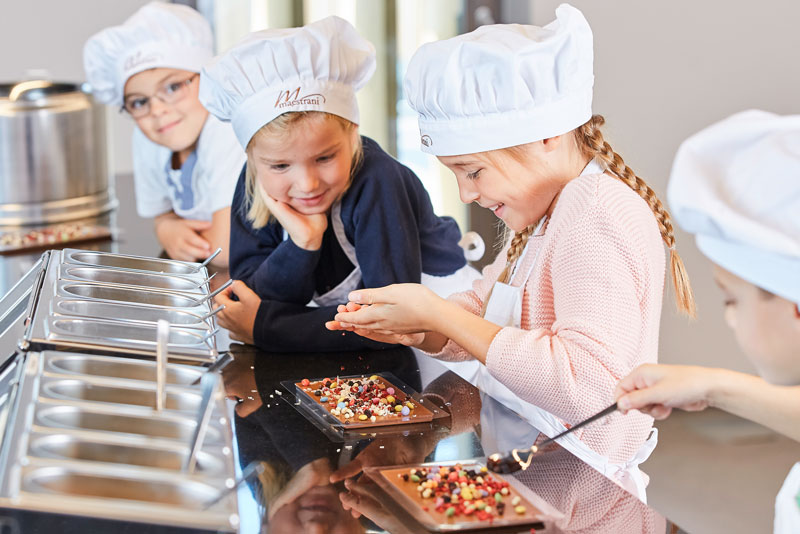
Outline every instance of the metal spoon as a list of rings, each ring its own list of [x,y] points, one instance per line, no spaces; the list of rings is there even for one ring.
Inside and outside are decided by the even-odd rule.
[[[214,272],[216,273],[213,273],[208,277],[204,280],[196,284],[195,288],[198,288],[211,281],[218,273],[219,272]]]
[[[206,373],[201,376],[202,397],[195,419],[196,424],[192,439],[190,443],[189,452],[183,466],[183,470],[191,474],[195,470],[197,462],[197,455],[202,447],[213,409],[213,398],[219,376],[215,373]]]
[[[226,308],[225,307],[224,305],[221,305],[216,308],[210,312],[201,317],[200,322],[206,321],[206,320],[215,315]]]
[[[231,285],[234,280],[230,279],[227,281],[214,291],[211,293],[202,297],[201,299],[196,299],[197,305],[202,304],[210,299],[211,299]]]
[[[207,265],[218,255],[222,252],[222,248],[217,248],[213,253],[200,264],[194,268],[195,269],[191,272],[196,272],[200,270]]]
[[[513,449],[510,453],[503,455],[496,453],[488,457],[487,462],[487,468],[494,472],[507,474],[520,470],[526,470],[530,465],[534,455],[540,449],[554,442],[560,438],[613,412],[617,409],[617,402],[578,424],[557,435],[527,449]],[[523,459],[520,454],[527,454],[527,458]]]

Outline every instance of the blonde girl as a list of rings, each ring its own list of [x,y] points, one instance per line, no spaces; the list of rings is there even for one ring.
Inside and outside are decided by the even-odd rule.
[[[679,309],[694,314],[693,296],[675,244],[671,218],[652,190],[626,164],[602,137],[603,118],[592,114],[592,32],[580,11],[564,4],[556,10],[557,20],[546,27],[514,25],[490,26],[447,40],[424,45],[411,60],[405,84],[408,101],[419,114],[422,149],[437,156],[456,175],[462,200],[489,208],[516,234],[471,290],[443,300],[420,286],[405,285],[353,292],[328,328],[350,330],[376,340],[400,342],[423,349],[436,358],[455,360],[475,359],[484,365],[477,385],[530,421],[541,433],[551,436],[612,404],[616,382],[641,363],[656,361],[665,264],[663,244],[667,245]],[[656,445],[650,417],[639,413],[625,417],[615,413],[604,423],[566,437],[561,444],[601,471],[626,483],[643,498],[645,481],[636,467]]]
[[[301,28],[255,32],[203,70],[199,97],[215,115],[230,122],[249,157],[234,194],[231,223],[231,276],[238,281],[216,299],[227,308],[219,315],[221,324],[232,332],[233,337],[271,351],[294,352],[348,350],[386,346],[360,337],[325,330],[324,323],[353,289],[403,282],[423,282],[445,294],[466,288],[478,273],[468,267],[458,243],[461,236],[455,221],[435,215],[424,187],[414,173],[387,154],[371,139],[358,135],[359,114],[355,94],[368,81],[375,68],[375,48],[342,19],[332,16]]]

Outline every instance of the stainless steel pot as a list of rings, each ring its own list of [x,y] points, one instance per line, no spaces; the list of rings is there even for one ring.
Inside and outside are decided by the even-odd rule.
[[[92,99],[79,85],[35,80],[12,84],[0,84],[0,226],[44,224],[95,217],[114,208],[116,204],[107,161],[105,120],[103,107]]]

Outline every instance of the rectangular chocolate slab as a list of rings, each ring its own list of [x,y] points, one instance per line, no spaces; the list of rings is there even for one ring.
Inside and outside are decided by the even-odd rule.
[[[506,505],[504,515],[488,520],[481,520],[474,514],[448,517],[444,511],[437,511],[435,507],[435,497],[424,499],[417,489],[417,483],[402,479],[402,474],[408,474],[412,468],[434,468],[438,466],[449,467],[457,462],[442,462],[429,464],[366,468],[365,473],[371,478],[392,498],[427,529],[433,532],[446,532],[470,530],[530,525],[540,529],[547,515],[532,504],[512,486],[509,484],[509,494],[503,497],[503,501]],[[520,505],[526,507],[523,514],[516,513],[510,501],[516,496],[520,497]],[[464,470],[481,470],[482,464],[465,462],[460,464]],[[495,480],[507,481],[503,476],[489,472]],[[490,496],[487,501],[492,507],[496,506],[494,498]]]
[[[408,415],[402,415],[398,412],[392,415],[384,416],[376,416],[376,421],[366,420],[360,420],[355,416],[351,418],[347,418],[342,414],[337,415],[331,412],[337,405],[330,406],[330,401],[322,402],[321,397],[314,395],[314,390],[319,389],[323,383],[323,379],[309,380],[309,384],[304,386],[301,381],[295,382],[296,391],[312,402],[338,421],[346,428],[365,428],[392,425],[431,422],[435,415],[424,405],[421,399],[415,398],[413,392],[409,393],[407,386],[400,387],[380,374],[372,375],[376,377],[373,381],[380,384],[385,389],[391,388],[395,390],[394,396],[401,404],[409,401],[415,406]],[[349,376],[347,377],[337,377],[329,380],[343,381],[346,386],[348,381],[357,380],[370,380],[371,376]]]

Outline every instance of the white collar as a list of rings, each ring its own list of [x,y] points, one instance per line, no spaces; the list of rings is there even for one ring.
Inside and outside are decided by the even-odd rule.
[[[602,174],[605,172],[605,168],[601,165],[597,158],[593,158],[585,167],[581,173],[580,176],[595,174]]]

